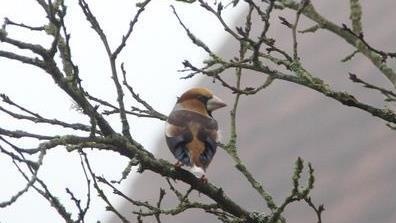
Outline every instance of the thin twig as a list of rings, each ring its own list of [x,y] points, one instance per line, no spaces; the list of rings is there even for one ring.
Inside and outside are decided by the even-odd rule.
[[[45,118],[40,115],[39,115],[35,117],[19,114],[13,112],[0,106],[0,110],[14,118],[19,119],[31,121],[35,123],[44,123],[48,124],[61,126],[65,128],[70,128],[70,129],[86,131],[91,131],[91,127],[80,123],[68,123],[55,119],[51,119]],[[100,131],[96,131],[96,132],[100,134]]]
[[[123,77],[123,85],[127,88],[134,99],[140,104],[144,106],[147,110],[141,110],[135,107],[131,107],[133,108],[133,111],[138,111],[141,116],[143,112],[146,116],[144,117],[148,117],[157,118],[161,120],[166,120],[166,116],[163,114],[154,109],[149,103],[142,99],[138,93],[136,93],[132,87],[128,82],[126,76],[126,71],[124,67],[124,63],[121,63],[121,69]],[[131,114],[138,116],[135,112],[130,112],[126,111],[126,113]]]
[[[291,28],[292,28],[293,49],[293,58],[295,61],[299,60],[298,53],[298,49],[297,32],[297,28],[300,18],[302,12],[307,5],[310,4],[310,0],[302,0],[299,6],[299,8],[296,12],[296,17],[294,23]]]
[[[113,212],[116,216],[120,218],[120,220],[124,223],[129,223],[129,222],[111,203],[103,191],[100,187],[97,182],[97,177],[93,171],[90,165],[87,155],[81,150],[80,153],[83,158],[84,158],[84,162],[87,168],[88,173],[90,174],[93,182],[93,185],[97,192],[99,197],[107,204],[106,210]]]
[[[343,24],[342,25],[342,29],[346,31],[357,38],[358,39],[371,51],[372,51],[380,55],[383,59],[382,63],[386,61],[388,57],[395,58],[396,58],[396,52],[386,52],[382,50],[379,50],[371,46],[364,38],[364,37],[363,33],[359,33],[357,34],[348,27],[347,25]]]
[[[3,208],[12,204],[17,201],[17,199],[21,197],[24,193],[26,193],[31,186],[38,180],[37,176],[39,168],[42,164],[43,159],[46,153],[46,151],[45,150],[41,150],[38,160],[36,163],[37,164],[35,170],[30,178],[29,178],[26,176],[27,183],[24,188],[19,191],[8,200],[6,201],[0,202],[0,208]],[[12,159],[13,163],[17,166],[20,167],[15,163],[16,159]],[[1,151],[5,150],[3,149],[0,144],[0,151]],[[22,170],[18,168],[21,172]],[[28,164],[27,162],[24,163]]]
[[[352,73],[349,73],[349,79],[356,83],[359,83],[363,84],[364,87],[371,89],[377,90],[387,98],[387,100],[391,101],[395,101],[396,99],[396,93],[390,90],[385,89],[381,87],[376,86],[365,81],[357,77],[357,75]]]
[[[5,19],[4,17],[4,28],[7,25],[11,25],[19,27],[28,29],[34,31],[42,31],[46,28],[43,26],[34,27],[32,26],[26,25],[22,23],[18,23],[13,21],[6,17]]]
[[[210,50],[208,46],[202,41],[195,36],[186,26],[182,21],[176,11],[175,7],[173,5],[169,6],[172,8],[173,12],[177,19],[179,23],[185,31],[190,39],[191,39],[193,43],[206,51],[209,55],[213,56],[215,55],[212,50]]]
[[[145,1],[138,4],[139,9],[132,20],[130,21],[128,30],[124,36],[123,34],[122,40],[118,47],[116,48],[112,54],[112,58],[116,58],[118,55],[126,45],[126,43],[127,41],[134,29],[134,27],[138,21],[139,18],[142,13],[145,9],[145,8],[149,3],[152,0],[145,0]]]

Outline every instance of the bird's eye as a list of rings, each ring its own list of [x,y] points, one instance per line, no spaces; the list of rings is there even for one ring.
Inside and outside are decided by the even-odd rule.
[[[206,104],[207,102],[210,98],[210,97],[204,95],[200,95],[199,97],[198,95],[198,101],[199,99],[202,103]]]

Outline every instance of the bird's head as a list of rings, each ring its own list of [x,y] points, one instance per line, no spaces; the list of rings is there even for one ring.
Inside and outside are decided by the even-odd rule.
[[[200,113],[203,114],[211,116],[213,111],[220,108],[225,107],[226,105],[220,98],[214,95],[211,91],[206,88],[192,88],[184,93],[179,97],[177,102],[179,106],[180,106],[185,109],[195,111]]]

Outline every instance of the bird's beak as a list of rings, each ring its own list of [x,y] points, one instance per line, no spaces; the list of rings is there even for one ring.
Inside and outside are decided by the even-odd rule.
[[[207,101],[207,110],[209,111],[213,111],[220,108],[225,107],[226,105],[220,98],[214,95],[213,96],[213,97]]]

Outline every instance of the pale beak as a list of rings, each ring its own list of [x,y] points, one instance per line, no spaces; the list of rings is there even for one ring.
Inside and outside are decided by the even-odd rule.
[[[210,112],[215,110],[226,106],[226,104],[218,97],[214,95],[213,96],[213,97],[207,101],[207,110],[210,111]]]

